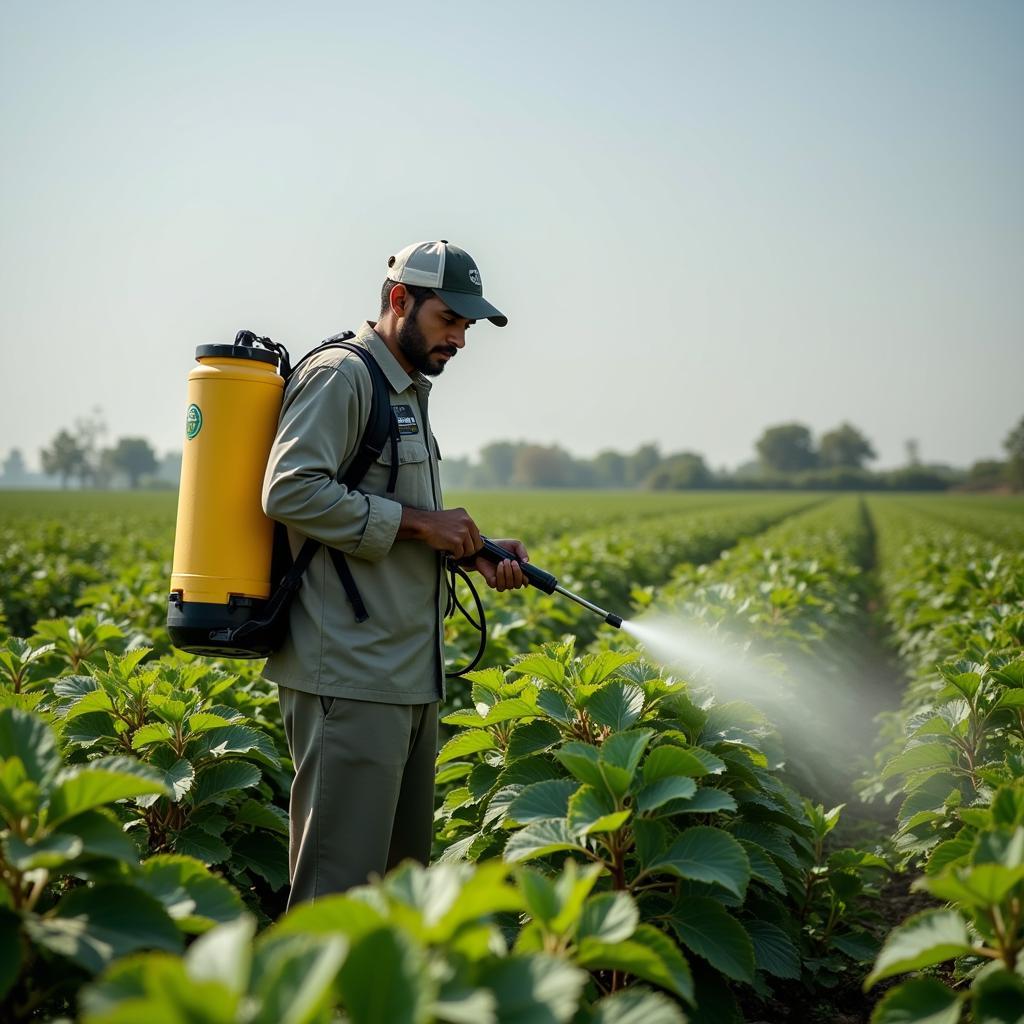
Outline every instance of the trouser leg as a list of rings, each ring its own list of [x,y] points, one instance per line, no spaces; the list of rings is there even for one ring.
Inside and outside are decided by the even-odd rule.
[[[292,885],[288,906],[365,883],[371,874],[383,874],[389,865],[393,834],[401,856],[415,856],[425,861],[429,856],[432,815],[433,763],[436,751],[436,705],[394,705],[316,696],[280,686],[279,693],[288,744],[296,768],[290,803],[289,871]],[[429,811],[425,816],[422,804],[426,793],[423,772],[429,777]],[[401,804],[402,828],[394,831]]]
[[[433,703],[416,707],[410,746],[398,800],[387,862],[388,871],[407,857],[425,864],[429,863],[433,834],[435,761],[437,756],[438,706]]]

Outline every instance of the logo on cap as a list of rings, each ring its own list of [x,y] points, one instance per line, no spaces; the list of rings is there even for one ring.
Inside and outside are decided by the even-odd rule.
[[[478,269],[474,267],[470,269],[468,273],[469,279],[475,286],[481,286],[481,278]]]

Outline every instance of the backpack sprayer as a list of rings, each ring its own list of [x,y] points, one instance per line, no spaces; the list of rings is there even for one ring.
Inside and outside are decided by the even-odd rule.
[[[321,544],[309,538],[293,558],[284,528],[264,515],[261,503],[262,481],[277,427],[285,385],[303,360],[294,367],[284,346],[242,330],[231,345],[206,345],[196,348],[197,367],[191,370],[167,625],[172,644],[185,652],[215,657],[263,658],[280,646],[287,632],[289,607],[305,571]],[[373,385],[370,415],[357,452],[348,466],[338,468],[337,481],[355,489],[369,466],[398,434],[386,378],[368,350],[349,343],[353,335],[348,331],[325,341],[309,355],[329,347],[347,348],[367,365]],[[451,676],[470,671],[482,657],[486,642],[486,622],[481,598],[462,568],[449,560],[449,611],[459,610],[480,633],[480,646],[472,663]],[[599,616],[610,625],[621,628],[622,619],[561,586],[555,576],[527,563],[519,563],[526,582],[548,594],[559,593]],[[358,622],[368,617],[342,552],[327,548]],[[455,576],[462,577],[471,590],[480,620],[474,620],[455,593]],[[485,538],[478,555],[497,563],[516,556]],[[394,474],[388,489],[394,491]]]

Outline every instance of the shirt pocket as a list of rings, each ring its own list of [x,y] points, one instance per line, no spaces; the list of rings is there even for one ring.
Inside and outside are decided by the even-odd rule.
[[[404,505],[429,510],[434,509],[430,464],[426,445],[420,441],[405,438],[397,444],[398,466],[394,493],[388,496]],[[376,461],[386,476],[390,476],[393,464],[392,455],[392,446],[388,443]]]

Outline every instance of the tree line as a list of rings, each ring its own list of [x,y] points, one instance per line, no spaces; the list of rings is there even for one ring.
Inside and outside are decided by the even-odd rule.
[[[907,460],[905,466],[882,472],[871,471],[867,464],[878,457],[871,442],[858,427],[845,422],[816,438],[810,428],[795,421],[766,428],[753,446],[757,457],[733,470],[710,468],[702,454],[688,451],[663,454],[657,444],[646,444],[629,453],[606,450],[589,459],[577,457],[558,445],[499,441],[483,446],[476,461],[466,457],[442,460],[444,485],[453,488],[532,488],[565,487],[680,489],[723,488],[772,488],[942,490],[955,486],[988,490],[1003,488],[1024,490],[1024,417],[1005,439],[1007,460],[981,460],[967,470],[921,461],[918,442],[906,441]]]
[[[648,488],[652,489],[763,488],[942,490],[954,486],[984,490],[1006,489],[1024,490],[1024,416],[1005,438],[1006,460],[980,460],[966,470],[921,461],[917,441],[906,441],[907,461],[903,467],[876,473],[867,466],[878,457],[870,440],[858,427],[845,422],[816,438],[810,428],[796,421],[767,427],[754,444],[755,458],[734,470],[712,469],[700,453],[685,451],[664,454],[656,443],[643,444],[631,452],[604,450],[592,458],[576,457],[561,446],[499,440],[483,446],[476,461],[466,457],[442,459],[442,477],[447,488]],[[105,426],[98,411],[61,431],[39,452],[44,473],[60,480],[62,486],[108,487],[122,479],[133,488],[150,484],[171,485],[177,478],[178,453],[165,457],[163,467],[150,443],[143,437],[119,437],[112,445],[104,445]],[[0,466],[0,484],[17,486],[30,480],[21,451],[13,448]]]

